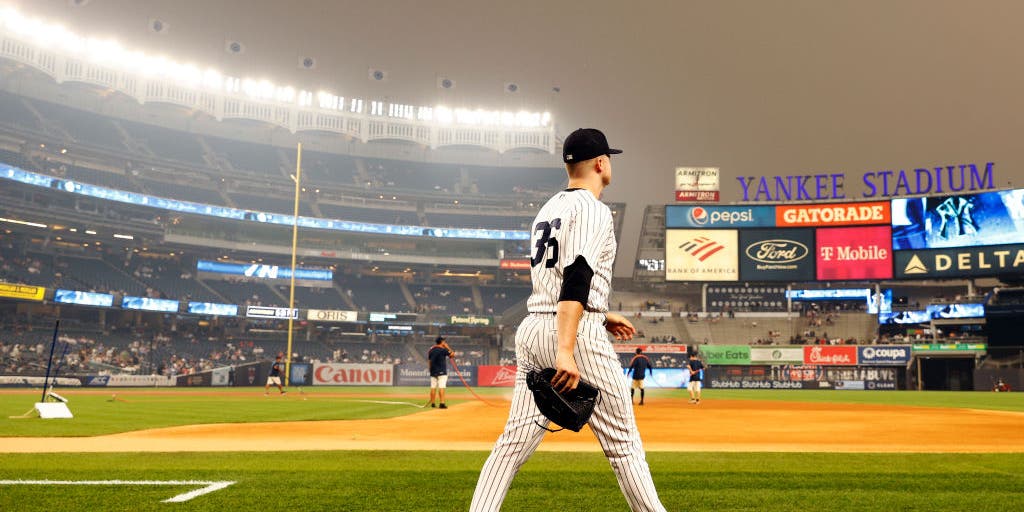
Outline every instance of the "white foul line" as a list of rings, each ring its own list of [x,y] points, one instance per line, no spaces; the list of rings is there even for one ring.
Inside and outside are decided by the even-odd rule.
[[[67,481],[45,480],[0,480],[0,485],[95,485],[102,486],[125,485],[162,485],[166,486],[181,485],[200,485],[204,488],[177,495],[164,501],[164,503],[183,502],[202,495],[223,489],[235,483],[234,481],[178,481],[174,480],[168,481],[160,481],[142,480],[138,481],[124,480]]]

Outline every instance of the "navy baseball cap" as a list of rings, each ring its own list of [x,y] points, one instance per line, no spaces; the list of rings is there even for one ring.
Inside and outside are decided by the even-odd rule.
[[[602,155],[621,154],[622,150],[610,148],[604,134],[599,130],[592,128],[580,128],[570,134],[563,142],[563,163],[571,163],[585,161]]]
[[[435,343],[439,343],[446,340],[446,337],[444,336],[439,336],[435,339]]]

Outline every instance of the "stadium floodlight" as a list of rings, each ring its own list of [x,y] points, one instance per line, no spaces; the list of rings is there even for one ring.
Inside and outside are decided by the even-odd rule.
[[[132,235],[128,235],[115,233],[113,236],[115,238],[129,240],[134,240],[134,236]]]
[[[12,219],[0,217],[0,222],[3,222],[27,226],[41,228],[47,228],[49,225],[33,222],[20,220],[16,219]]]
[[[59,24],[24,15],[11,6],[0,6],[0,37],[15,39],[36,49],[73,59],[81,59],[90,64],[126,74],[128,79],[140,77],[148,80],[163,81],[186,88],[207,90],[222,94],[243,96],[253,100],[291,105],[303,108],[317,108],[329,111],[347,111],[353,114],[365,115],[364,100],[350,97],[347,106],[344,97],[323,92],[311,93],[288,86],[278,86],[266,80],[225,76],[220,71],[200,65],[182,63],[167,57],[150,55],[123,45],[113,39],[79,35]],[[497,110],[419,106],[378,101],[372,101],[368,115],[410,120],[432,126],[453,124],[487,127],[549,128],[553,125],[550,112],[513,112]],[[386,80],[387,71],[371,70],[373,80]],[[439,84],[447,83],[454,87],[454,81],[440,78]]]

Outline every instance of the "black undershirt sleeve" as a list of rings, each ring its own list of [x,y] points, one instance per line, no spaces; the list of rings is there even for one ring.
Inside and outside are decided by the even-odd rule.
[[[564,268],[562,286],[558,300],[560,301],[573,301],[580,302],[585,308],[588,302],[590,287],[594,272],[584,257],[581,255],[575,259],[573,263]]]

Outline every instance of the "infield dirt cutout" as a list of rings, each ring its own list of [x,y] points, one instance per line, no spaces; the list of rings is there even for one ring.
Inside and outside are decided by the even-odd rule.
[[[688,404],[685,399],[653,398],[635,409],[639,426],[647,451],[708,451],[863,452],[1024,452],[1024,413],[968,409],[770,401],[706,400],[698,405]],[[508,400],[489,398],[494,405],[473,401],[456,404],[445,410],[427,408],[409,415],[387,419],[192,425],[90,437],[32,438],[0,438],[0,453],[62,452],[283,451],[332,450],[490,450],[503,427],[508,411]],[[543,451],[601,451],[593,434],[587,428],[579,434],[567,431],[547,435],[539,449]],[[390,395],[374,397],[381,400],[405,400]]]

